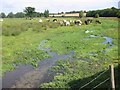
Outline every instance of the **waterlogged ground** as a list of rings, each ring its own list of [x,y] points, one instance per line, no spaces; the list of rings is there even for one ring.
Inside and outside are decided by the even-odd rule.
[[[21,32],[19,35],[13,36],[2,36],[1,35],[3,44],[2,50],[3,58],[2,56],[2,60],[3,86],[6,87],[14,87],[12,88],[21,87],[49,87],[56,88],[60,87],[73,88],[80,85],[78,85],[78,81],[83,79],[84,78],[91,77],[85,80],[81,81],[81,86],[86,82],[94,78],[90,76],[92,76],[98,73],[107,69],[109,64],[113,63],[114,59],[118,59],[118,46],[117,48],[118,42],[118,31],[117,18],[99,18],[99,19],[102,23],[103,24],[99,24],[93,23],[89,25],[75,26],[63,26],[51,27],[52,25],[47,26],[47,29],[43,30],[39,25],[38,21],[38,19],[34,19],[31,23],[37,23],[38,25],[39,26],[34,27],[35,30],[31,27],[26,31]],[[5,25],[9,26],[10,19],[9,19],[4,20],[3,27]],[[25,22],[29,23],[30,22],[23,19],[19,19],[17,20],[21,22]],[[17,19],[13,19],[13,23],[14,21],[16,24]],[[102,77],[100,80],[104,79],[106,77]],[[70,21],[71,18],[66,18]],[[109,85],[105,84],[104,87]],[[46,82],[50,82],[51,83],[46,83]],[[51,73],[50,75],[47,73]]]
[[[44,83],[49,81],[53,79],[53,75],[54,77],[55,73],[50,72],[49,68],[54,65],[57,60],[62,59],[72,59],[72,58],[74,54],[74,52],[72,51],[68,54],[62,55],[58,55],[58,54],[54,52],[50,52],[50,49],[46,48],[43,48],[43,46],[46,42],[48,40],[43,40],[38,47],[38,49],[45,51],[52,57],[50,58],[48,58],[41,61],[37,63],[39,65],[37,66],[39,67],[35,68],[31,65],[22,65],[18,66],[18,68],[12,72],[7,72],[3,78],[3,88],[7,88],[5,87],[10,88],[10,87],[13,88],[22,88],[20,87],[29,88],[36,88],[36,87],[38,88],[41,83]]]

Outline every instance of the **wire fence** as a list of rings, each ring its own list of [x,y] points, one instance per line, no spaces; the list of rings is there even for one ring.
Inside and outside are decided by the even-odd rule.
[[[107,70],[101,73],[89,82],[80,87],[78,90],[80,90],[87,86],[93,82],[101,76],[106,73],[109,69],[107,69]],[[110,79],[111,78],[109,78],[105,79],[105,80],[101,82],[97,85],[90,90],[92,90],[96,88],[104,83]]]
[[[110,79],[111,78],[107,78],[107,79],[97,85],[90,90],[92,90],[98,87]]]

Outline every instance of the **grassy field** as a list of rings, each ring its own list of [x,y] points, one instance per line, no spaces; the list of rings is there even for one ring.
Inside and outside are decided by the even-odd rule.
[[[118,23],[117,18],[97,18],[103,23],[101,24],[97,24],[94,22],[90,24],[88,25],[74,26],[76,25],[66,26],[61,26],[57,23],[50,22],[48,23],[45,18],[41,18],[43,19],[43,23],[38,23],[38,18],[32,19],[34,20],[19,19],[14,18],[12,19],[4,19],[3,24],[2,36],[0,36],[0,38],[2,38],[2,73],[4,74],[6,71],[15,69],[15,65],[17,65],[21,63],[24,64],[31,64],[36,67],[37,67],[37,62],[46,58],[50,57],[50,55],[44,51],[38,49],[39,43],[43,40],[48,40],[45,45],[44,47],[47,48],[51,48],[51,52],[56,52],[61,55],[62,54],[67,54],[72,50],[74,50],[75,54],[74,56],[75,60],[71,62],[72,61],[66,60],[59,60],[56,64],[56,66],[51,67],[55,72],[59,72],[57,76],[55,76],[53,82],[43,84],[39,87],[65,87],[67,88],[71,86],[72,88],[76,87],[79,83],[77,83],[77,80],[92,76],[98,73],[103,71],[107,69],[109,64],[113,63],[113,59],[117,59],[118,57]],[[112,38],[114,40],[112,41],[113,45],[112,48],[106,48],[111,45],[109,43],[105,44],[102,44],[105,40],[104,36]],[[58,18],[58,20],[62,20],[64,19],[71,20],[75,20],[78,18]],[[91,62],[87,62],[79,59],[87,59]],[[61,68],[65,69],[64,70],[64,73],[60,73]],[[71,85],[72,81],[74,81],[78,84],[72,84],[72,86]],[[89,33],[85,33],[86,29],[87,30],[91,31]],[[98,37],[92,37],[89,35],[94,35]],[[106,50],[106,52],[102,52],[100,51]],[[86,20],[83,17],[82,21]],[[53,20],[53,17],[49,19]],[[91,81],[91,78],[87,79]],[[84,79],[81,83],[83,82],[85,83]],[[97,19],[93,19],[94,21]]]

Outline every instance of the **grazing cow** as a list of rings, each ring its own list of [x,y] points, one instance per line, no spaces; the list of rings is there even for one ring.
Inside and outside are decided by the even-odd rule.
[[[85,19],[85,24],[88,25],[90,23],[86,20]]]
[[[42,19],[39,19],[39,23],[42,23]]]
[[[3,20],[4,19],[0,18],[0,22],[3,22]]]
[[[73,20],[69,20],[70,24],[72,21]]]
[[[91,19],[86,20],[90,23],[92,23],[93,20]]]
[[[63,20],[63,22],[66,22],[68,20]]]
[[[65,24],[63,23],[65,22],[61,21],[58,23],[62,26]]]
[[[102,23],[98,20],[94,21],[98,24],[100,24]]]
[[[66,26],[70,26],[70,22],[68,21],[66,21],[65,24]]]
[[[57,19],[53,19],[53,22],[57,22]]]
[[[70,26],[70,22],[66,20],[63,20],[64,25],[66,26]]]
[[[86,21],[85,19],[85,24],[87,25],[93,22],[92,21],[91,19],[87,19]]]
[[[76,20],[74,23],[77,25],[82,25],[82,21],[80,20]]]
[[[47,22],[50,22],[50,19],[46,19]]]

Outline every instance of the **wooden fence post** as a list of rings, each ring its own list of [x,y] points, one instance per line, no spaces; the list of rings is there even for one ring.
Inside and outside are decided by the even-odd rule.
[[[111,76],[111,80],[112,90],[115,90],[115,83],[114,72],[114,68],[113,64],[111,65],[110,66]]]

